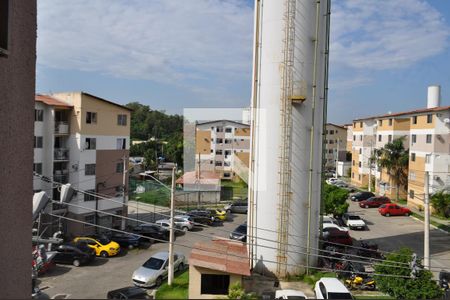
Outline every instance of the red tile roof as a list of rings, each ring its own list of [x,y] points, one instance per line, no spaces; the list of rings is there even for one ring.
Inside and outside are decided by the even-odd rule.
[[[197,172],[195,171],[190,171],[192,172],[187,172],[183,174],[183,176],[178,179],[177,179],[176,183],[179,184],[196,184],[198,180],[199,182],[197,183],[202,184],[218,184],[219,181],[220,183],[220,176],[214,172],[206,171],[202,171],[200,175],[200,180],[197,179]]]
[[[47,95],[36,94],[35,97],[35,101],[42,102],[48,105],[52,106],[61,107],[72,108],[73,106],[69,104]]]
[[[415,110],[403,112],[394,113],[381,115],[356,119],[354,121],[373,119],[377,118],[378,119],[384,118],[401,116],[406,115],[410,115],[424,113],[440,111],[446,110],[450,109],[450,106],[440,106],[442,107],[428,108],[427,108]]]
[[[189,259],[189,264],[191,265],[232,274],[244,275],[245,276],[250,276],[250,270],[248,252],[245,244],[241,242],[222,239],[217,239],[209,242],[199,242],[195,244]]]

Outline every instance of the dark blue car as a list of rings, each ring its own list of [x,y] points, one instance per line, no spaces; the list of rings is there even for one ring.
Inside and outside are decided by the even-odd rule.
[[[110,239],[118,243],[121,247],[131,249],[140,247],[141,243],[140,237],[132,234],[129,234],[114,232],[109,235]]]

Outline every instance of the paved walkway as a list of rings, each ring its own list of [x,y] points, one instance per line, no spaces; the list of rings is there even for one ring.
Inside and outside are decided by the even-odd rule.
[[[435,217],[431,215],[430,216],[430,220],[437,223],[448,226],[450,226],[450,219],[446,219],[446,220]],[[421,216],[422,217],[424,217],[424,212],[419,210],[415,208],[409,207],[411,210],[413,212]]]

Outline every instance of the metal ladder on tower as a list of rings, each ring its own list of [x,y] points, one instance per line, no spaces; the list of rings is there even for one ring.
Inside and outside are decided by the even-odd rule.
[[[284,37],[284,47],[283,51],[284,59],[282,66],[281,90],[280,105],[281,123],[280,121],[281,136],[279,166],[279,198],[278,225],[277,266],[276,271],[278,276],[283,277],[287,276],[287,259],[289,227],[290,204],[292,199],[291,182],[291,168],[292,126],[292,104],[295,99],[293,99],[294,79],[294,60],[295,38],[295,24],[296,0],[286,0],[285,4],[286,6],[284,17],[285,22]]]

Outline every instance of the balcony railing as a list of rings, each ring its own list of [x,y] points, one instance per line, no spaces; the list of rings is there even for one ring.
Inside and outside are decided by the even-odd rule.
[[[56,148],[58,149],[54,149],[54,160],[69,160],[69,150],[64,148]]]
[[[59,182],[57,183],[61,183],[63,184],[68,183],[69,179],[69,178],[68,174],[57,174],[55,173],[53,177],[54,181]]]
[[[69,134],[69,123],[67,122],[55,122],[55,134]]]

